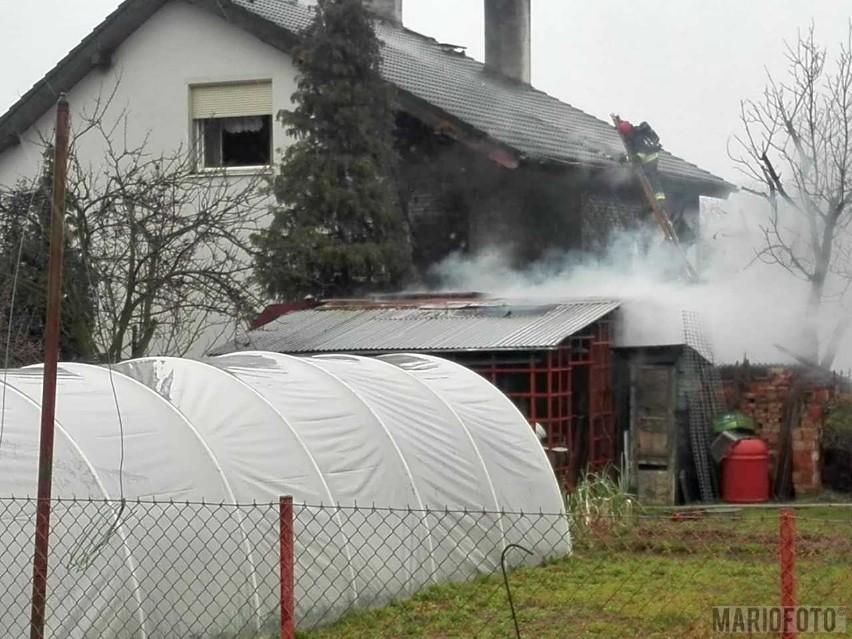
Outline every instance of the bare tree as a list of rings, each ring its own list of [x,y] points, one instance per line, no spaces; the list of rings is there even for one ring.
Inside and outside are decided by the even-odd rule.
[[[852,209],[852,27],[850,23],[845,43],[841,43],[835,61],[829,62],[827,49],[817,44],[813,26],[785,49],[787,68],[785,77],[780,80],[771,76],[760,101],[744,101],[741,106],[741,117],[744,133],[735,139],[741,152],[731,154],[739,170],[760,187],[744,189],[761,197],[769,206],[769,222],[761,228],[764,241],[758,255],[763,261],[780,266],[810,285],[805,317],[806,359],[830,368],[840,340],[849,324],[849,319],[842,319],[826,344],[821,360],[816,320],[825,302],[832,297],[842,297],[852,281],[852,247],[848,235]]]
[[[212,330],[222,335],[255,312],[260,301],[249,282],[252,266],[250,234],[257,230],[267,208],[263,174],[236,178],[219,171],[199,173],[193,154],[183,147],[165,154],[151,152],[148,137],[137,143],[129,142],[127,111],[108,119],[113,96],[108,96],[75,123],[69,170],[67,228],[72,246],[78,251],[94,295],[95,314],[88,328],[94,360],[113,361],[152,353],[184,356],[203,334],[210,339]],[[85,164],[79,147],[84,143],[100,150],[97,164]]]

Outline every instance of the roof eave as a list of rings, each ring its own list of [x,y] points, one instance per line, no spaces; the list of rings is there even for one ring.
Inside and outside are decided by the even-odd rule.
[[[396,88],[396,102],[401,110],[413,116],[425,124],[450,137],[477,153],[482,154],[492,161],[506,168],[513,169],[518,167],[523,157],[517,150],[492,138],[487,134],[455,117],[445,111],[421,98],[407,91]]]
[[[726,181],[710,179],[705,180],[697,177],[663,174],[663,179],[684,185],[696,194],[700,196],[708,197],[725,200],[732,194],[740,190],[737,186]]]
[[[698,195],[722,199],[726,199],[733,193],[739,191],[739,187],[709,173],[706,179],[695,176],[690,176],[661,172],[664,180],[687,186]],[[527,156],[519,156],[521,160],[537,163],[543,165],[557,167],[583,167],[590,170],[611,171],[620,169],[624,170],[623,165],[610,160],[581,160],[559,159],[548,157],[535,158]]]
[[[404,353],[418,353],[422,354],[443,353],[448,354],[497,353],[550,352],[560,349],[560,344],[546,344],[540,345],[534,344],[521,347],[515,346],[500,346],[429,348],[423,348],[419,347],[413,348],[386,349],[380,348],[346,350],[345,354],[369,356],[377,356],[385,354]],[[340,351],[322,349],[324,350],[295,350],[281,351],[282,353],[300,356],[310,356],[334,354]]]

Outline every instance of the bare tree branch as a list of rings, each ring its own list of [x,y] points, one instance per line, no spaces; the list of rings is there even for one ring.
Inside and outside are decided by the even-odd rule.
[[[147,136],[131,136],[130,113],[116,106],[116,86],[99,97],[76,122],[71,149],[68,191],[68,234],[83,257],[87,277],[95,291],[96,315],[92,326],[87,327],[100,359],[110,361],[150,354],[184,355],[202,334],[233,327],[237,321],[248,318],[261,301],[250,281],[252,267],[250,234],[258,230],[267,211],[264,174],[236,178],[223,171],[198,173],[194,156],[184,147],[168,153],[153,153]],[[100,149],[97,165],[85,163],[83,147]]]
[[[769,221],[762,227],[763,247],[757,252],[758,258],[767,263],[777,265],[809,283],[810,291],[805,317],[813,319],[820,311],[825,300],[837,295],[845,295],[852,272],[852,243],[847,233],[850,222],[852,139],[852,26],[850,22],[845,43],[841,44],[834,68],[830,70],[827,50],[817,44],[813,25],[792,44],[786,44],[784,53],[788,71],[781,82],[770,75],[761,101],[742,101],[740,117],[744,134],[733,138],[735,153],[729,146],[729,153],[738,171],[753,184],[743,189],[761,198],[769,207]],[[826,345],[828,352],[820,359],[815,326],[805,325],[812,346],[806,356],[813,361],[833,361],[833,353],[847,329],[842,322]]]

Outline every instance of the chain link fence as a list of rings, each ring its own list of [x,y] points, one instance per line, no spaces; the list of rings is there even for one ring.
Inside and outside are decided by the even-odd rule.
[[[487,619],[488,607],[500,607],[499,616],[505,620],[506,591],[501,589],[503,571],[538,566],[567,557],[571,549],[568,517],[564,514],[491,512],[487,511],[428,510],[308,506],[295,506],[296,550],[296,613],[299,629],[309,630],[323,626],[354,610],[376,608],[398,599],[406,599],[425,590],[424,596],[428,601],[445,584],[458,584],[484,578],[470,602],[484,626],[497,619]],[[330,538],[317,542],[317,533],[325,528],[327,518],[336,520],[342,533],[338,543]],[[467,609],[468,603],[450,593],[465,593],[450,586],[447,595],[459,604],[459,615]],[[475,636],[478,632],[475,624],[464,630]],[[415,614],[411,619],[414,629],[420,624]],[[394,607],[401,615],[409,609]],[[395,626],[390,635],[404,628]]]
[[[472,560],[466,564],[446,555],[424,565],[413,551],[411,559],[432,577],[423,583],[404,582],[411,573],[388,565],[388,575],[375,574],[369,567],[369,557],[358,557],[349,567],[353,579],[340,582],[368,584],[362,592],[332,593],[337,606],[332,612],[312,599],[297,601],[297,613],[306,639],[353,639],[357,637],[528,637],[560,639],[566,637],[719,637],[721,630],[714,627],[714,606],[761,607],[788,605],[834,607],[840,612],[852,603],[852,506],[827,507],[792,510],[786,525],[787,544],[783,544],[781,510],[773,508],[710,507],[699,510],[622,510],[616,514],[590,510],[567,515],[532,513],[424,513],[444,530],[471,529],[486,532],[475,547],[460,551]],[[398,534],[417,513],[352,509],[331,509],[357,529],[368,516],[381,517],[390,529],[385,541],[386,551],[408,546],[411,537]],[[395,582],[412,592],[422,588],[409,600],[370,612],[356,612],[357,608],[382,606],[391,596],[383,589]],[[297,531],[326,508],[296,507]],[[556,540],[566,521],[570,530],[570,555]],[[335,582],[336,568],[325,566],[322,579]],[[505,548],[508,573],[504,579],[498,560]],[[309,574],[299,573],[302,592],[312,583]],[[343,620],[326,627],[324,622],[343,613]],[[358,555],[373,553],[368,545],[360,545]],[[500,542],[500,532],[506,533],[506,545]]]
[[[713,507],[696,510],[578,510],[570,514],[405,509],[281,504],[229,505],[71,500],[53,503],[47,619],[50,639],[253,639],[292,638],[294,618],[301,639],[349,639],[368,637],[720,637],[713,623],[713,606],[849,606],[852,602],[852,506],[840,505],[794,509]],[[28,637],[35,500],[0,498],[0,637]]]
[[[115,502],[72,500],[53,502],[50,541],[46,636],[55,639],[126,638],[130,639],[227,638],[251,639],[277,636],[279,612],[279,505],[230,506],[193,503]],[[30,499],[0,499],[0,638],[29,637],[34,527],[37,501]]]

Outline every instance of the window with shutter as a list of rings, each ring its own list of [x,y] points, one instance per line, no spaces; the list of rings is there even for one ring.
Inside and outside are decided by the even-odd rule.
[[[193,136],[199,168],[266,167],[272,163],[272,98],[271,81],[237,83],[197,85],[190,87],[191,105],[191,115],[194,127]]]

